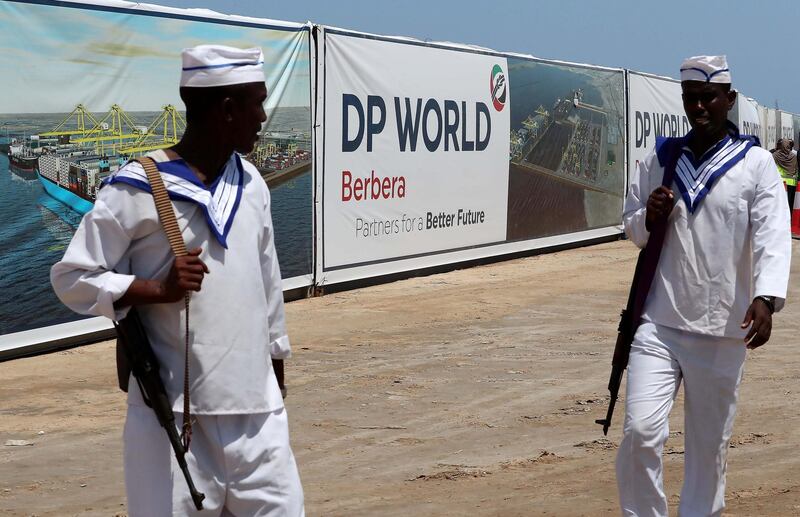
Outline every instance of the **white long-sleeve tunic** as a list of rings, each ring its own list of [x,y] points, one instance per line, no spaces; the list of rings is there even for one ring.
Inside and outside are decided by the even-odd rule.
[[[741,160],[719,177],[694,213],[690,213],[676,186],[671,187],[677,198],[671,214],[659,263],[644,309],[643,319],[662,325],[701,334],[741,338],[746,334],[740,326],[750,303],[756,295],[776,296],[776,311],[782,308],[787,292],[791,253],[790,219],[784,187],[770,152],[753,146]],[[646,244],[650,233],[645,228],[646,203],[651,192],[661,185],[664,170],[654,150],[637,168],[632,177],[622,216],[627,237],[642,249]]]
[[[209,268],[200,291],[192,293],[189,316],[191,411],[198,414],[245,414],[269,412],[284,407],[270,358],[288,358],[290,349],[286,330],[280,272],[274,242],[268,188],[255,167],[243,160],[243,187],[238,209],[227,236],[227,249],[214,237],[203,211],[196,203],[173,200],[177,220],[188,249],[202,247],[201,258]],[[124,317],[128,309],[114,309],[113,305],[126,291],[135,278],[165,280],[174,259],[157,214],[151,193],[118,181],[103,187],[99,192],[94,208],[85,215],[62,259],[51,269],[51,281],[58,298],[76,312],[119,320]],[[175,410],[181,410],[183,402],[184,339],[185,309],[183,300],[175,303],[145,305],[137,307],[161,368],[161,375]],[[140,391],[132,386],[129,392],[129,403],[141,403]],[[138,162],[125,165],[143,172]],[[165,158],[162,153],[153,155],[157,160]]]

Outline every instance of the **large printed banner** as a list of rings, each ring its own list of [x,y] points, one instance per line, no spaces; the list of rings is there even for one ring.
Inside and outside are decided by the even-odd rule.
[[[767,108],[764,110],[766,122],[766,140],[761,142],[764,148],[770,150],[774,149],[776,147],[778,135],[778,114],[776,109]]]
[[[680,82],[675,80],[629,72],[628,77],[629,126],[630,138],[628,163],[631,172],[635,170],[636,165],[654,150],[656,138],[660,136],[673,137],[683,136],[691,129],[682,105]]]
[[[132,157],[176,143],[186,126],[178,90],[182,48],[212,43],[242,47],[260,46],[264,51],[269,97],[265,107],[269,118],[255,151],[248,157],[260,170],[271,189],[278,253],[285,284],[311,285],[313,262],[313,184],[311,176],[310,33],[308,26],[234,17],[196,17],[188,11],[147,6],[130,10],[131,2],[105,2],[101,5],[38,1],[32,2],[0,1],[0,66],[5,71],[0,99],[0,284],[0,335],[71,321],[79,318],[57,300],[49,285],[49,268],[61,257],[82,216],[91,209],[100,181]]]
[[[323,253],[325,268],[331,269],[425,253],[503,241],[506,233],[506,207],[508,187],[509,113],[508,64],[504,58],[408,45],[328,33],[326,40],[325,107],[324,248]]]
[[[762,125],[759,113],[758,105],[754,100],[739,93],[730,117],[739,128],[741,133],[756,136],[763,142],[765,135],[765,131]]]
[[[624,78],[621,72],[550,63],[460,47],[435,45],[326,29],[324,37],[324,159],[320,190],[322,239],[317,282],[322,284],[434,265],[475,257],[502,254],[504,244],[619,224],[624,176]]]
[[[784,139],[793,139],[794,129],[793,115],[791,113],[780,111],[780,119],[779,138]]]
[[[769,147],[767,147],[767,142],[769,138],[768,129],[767,123],[768,123],[767,117],[767,113],[768,109],[764,106],[757,104],[757,108],[760,122],[761,122],[761,129],[762,127],[760,138],[762,146],[767,149],[772,149]]]

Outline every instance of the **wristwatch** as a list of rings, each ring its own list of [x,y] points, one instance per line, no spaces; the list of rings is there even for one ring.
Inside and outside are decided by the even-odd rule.
[[[775,296],[770,296],[760,295],[755,297],[755,299],[760,299],[765,302],[765,303],[770,311],[771,314],[773,314],[775,310]]]

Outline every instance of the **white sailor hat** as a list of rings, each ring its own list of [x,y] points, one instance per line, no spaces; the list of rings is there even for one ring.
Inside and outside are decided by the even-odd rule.
[[[243,49],[219,45],[202,45],[182,50],[182,69],[180,87],[213,87],[254,82],[265,82],[263,67],[264,59],[262,50],[258,47]]]
[[[731,83],[731,75],[728,66],[727,60],[725,55],[719,56],[696,56],[685,59],[681,65],[680,70],[681,81],[696,81],[729,84]]]

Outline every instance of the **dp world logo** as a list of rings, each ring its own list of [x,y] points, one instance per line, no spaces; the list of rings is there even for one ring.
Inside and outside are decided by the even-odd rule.
[[[490,82],[490,91],[494,107],[498,112],[503,110],[506,102],[507,88],[505,75],[502,68],[497,64],[492,68]]]

